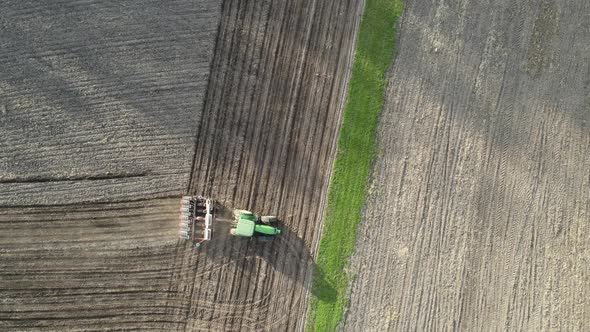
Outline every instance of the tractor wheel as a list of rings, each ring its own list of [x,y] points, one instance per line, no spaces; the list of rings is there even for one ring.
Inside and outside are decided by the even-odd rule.
[[[236,218],[237,218],[242,214],[246,214],[250,215],[253,214],[253,213],[247,210],[241,210],[237,209],[233,211],[235,219]]]
[[[278,218],[275,216],[261,216],[260,219],[262,223],[269,225],[274,225],[278,223]]]

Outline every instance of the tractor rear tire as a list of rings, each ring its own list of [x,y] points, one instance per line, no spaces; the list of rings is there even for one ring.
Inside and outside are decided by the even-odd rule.
[[[278,222],[278,218],[275,216],[261,216],[260,219],[261,222],[268,225],[276,225]]]
[[[253,213],[247,210],[241,210],[237,209],[233,211],[234,217],[237,218],[242,214],[245,214],[252,215]]]

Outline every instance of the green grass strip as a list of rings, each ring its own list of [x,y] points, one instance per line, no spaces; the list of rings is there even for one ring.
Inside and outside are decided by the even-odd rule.
[[[322,332],[335,330],[343,319],[344,311],[348,304],[346,290],[351,277],[345,272],[356,241],[357,227],[361,219],[361,214],[365,199],[368,180],[376,153],[376,132],[379,116],[383,106],[386,83],[385,74],[394,55],[395,24],[403,9],[402,0],[367,0],[361,22],[354,61],[338,144],[338,149],[328,196],[327,213],[317,259],[312,286],[312,297],[306,330]]]

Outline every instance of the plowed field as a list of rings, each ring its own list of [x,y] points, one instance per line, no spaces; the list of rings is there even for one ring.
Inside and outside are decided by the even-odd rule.
[[[356,1],[177,1],[62,1],[43,4],[33,1],[2,2],[0,13],[0,330],[270,330],[297,330],[303,326],[315,243],[318,237],[347,80],[361,7]],[[283,235],[275,242],[264,244],[233,239],[210,243],[197,253],[176,238],[179,197],[186,192],[208,194],[229,207],[247,208],[259,213],[276,214],[284,220]]]
[[[352,271],[355,276],[350,307],[344,327],[348,331],[582,331],[590,330],[590,21],[590,4],[586,1],[481,1],[429,2],[408,0],[400,25],[396,60],[390,74],[385,107],[379,130],[381,150],[375,166],[368,204],[360,231]]]
[[[224,3],[221,24],[204,112],[199,128],[190,192],[204,193],[231,207],[245,207],[255,212],[278,215],[285,223],[284,234],[272,243],[263,245],[250,241],[234,241],[207,246],[198,256],[181,247],[178,252],[179,264],[188,265],[197,275],[189,272],[190,300],[193,304],[188,323],[191,327],[238,330],[300,330],[303,326],[315,243],[319,235],[326,191],[332,166],[344,95],[361,6],[353,1],[318,1],[258,2],[230,1]]]

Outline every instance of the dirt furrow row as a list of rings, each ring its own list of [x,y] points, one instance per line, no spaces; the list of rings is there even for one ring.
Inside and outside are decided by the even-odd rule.
[[[196,261],[196,270],[208,265],[225,264],[219,270],[194,280],[192,320],[186,328],[296,330],[302,327],[312,258],[312,244],[317,239],[323,208],[323,202],[334,155],[334,145],[339,125],[344,94],[361,6],[357,3],[336,1],[252,2],[226,1],[222,10],[222,18],[204,111],[198,134],[190,192],[207,194],[230,207],[248,208],[258,213],[278,214],[285,222],[285,235],[267,245],[235,240],[203,248]],[[203,298],[222,303],[258,302],[264,298],[265,311],[256,306],[237,306],[232,315],[218,315],[213,308],[200,309],[199,302]]]

